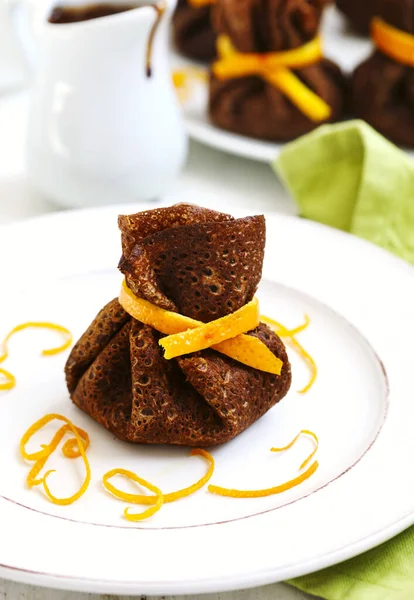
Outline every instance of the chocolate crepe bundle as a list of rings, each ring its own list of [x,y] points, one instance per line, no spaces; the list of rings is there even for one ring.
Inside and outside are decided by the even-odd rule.
[[[414,147],[414,67],[398,62],[378,49],[369,59],[364,62],[355,70],[352,81],[352,99],[354,112],[370,124],[386,137],[399,145]],[[414,0],[379,0],[377,15],[388,24],[402,31],[414,35]]]
[[[208,5],[194,8],[188,0],[179,0],[173,18],[173,31],[175,44],[180,53],[192,59],[204,62],[209,62],[214,59],[216,52],[216,35],[212,28],[211,17],[212,5]]]
[[[317,36],[325,2],[318,0],[269,0],[265,2],[258,0],[219,0],[213,15],[213,23],[218,33],[228,36],[237,51],[243,53],[271,53],[299,48]],[[290,101],[278,88],[259,77],[253,76],[219,80],[212,73],[210,81],[209,113],[212,121],[218,127],[248,136],[276,141],[288,141],[316,128],[322,122],[312,120]],[[344,109],[345,81],[339,66],[323,58],[320,62],[291,71],[305,84],[331,107],[331,117],[326,121],[333,122],[340,118]]]
[[[73,402],[120,439],[138,443],[154,444],[159,443],[199,446],[220,444],[233,438],[252,424],[285,396],[291,384],[291,370],[283,343],[267,326],[261,324],[249,334],[260,339],[284,364],[280,376],[253,369],[210,349],[166,361],[159,343],[162,334],[128,316],[116,299],[105,306],[73,349],[65,367],[67,384]],[[123,252],[120,268],[125,275],[128,287],[138,296],[157,306],[206,322],[218,319],[242,307],[253,298],[261,276],[265,242],[265,222],[262,216],[234,220],[231,216],[185,204],[119,217]]]
[[[367,35],[370,30],[370,24],[373,17],[376,16],[379,0],[336,0],[338,9],[345,15],[355,30],[359,33]]]

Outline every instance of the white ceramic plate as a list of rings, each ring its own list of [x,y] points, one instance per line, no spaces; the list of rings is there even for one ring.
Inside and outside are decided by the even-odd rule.
[[[408,460],[414,454],[411,343],[414,336],[414,276],[411,267],[366,242],[309,222],[281,216],[269,216],[264,279],[259,292],[263,312],[293,326],[302,321],[304,312],[311,316],[311,325],[299,338],[318,363],[319,375],[316,384],[306,396],[296,392],[307,381],[308,371],[296,356],[291,355],[294,375],[292,389],[284,400],[233,442],[211,450],[216,460],[215,483],[233,487],[269,487],[297,475],[298,466],[310,449],[309,441],[301,440],[291,451],[278,455],[269,452],[270,446],[286,444],[301,428],[310,428],[320,436],[319,469],[306,483],[278,496],[246,500],[216,497],[204,489],[191,497],[166,506],[149,521],[131,525],[121,517],[125,504],[107,495],[99,482],[104,472],[113,467],[131,468],[166,490],[181,488],[196,479],[206,470],[202,460],[179,448],[134,446],[120,442],[70,403],[62,371],[66,356],[39,358],[39,349],[54,343],[53,333],[26,331],[12,341],[10,359],[3,365],[17,375],[17,388],[0,396],[0,454],[3,460],[0,481],[0,577],[49,586],[108,593],[149,594],[197,593],[236,589],[278,581],[322,568],[355,555],[384,541],[414,523],[414,476]],[[77,338],[104,304],[117,295],[121,277],[115,268],[121,251],[116,214],[133,211],[131,206],[57,214],[4,227],[0,230],[1,282],[0,338],[14,325],[28,320],[50,320],[69,327]],[[64,507],[52,505],[39,490],[24,487],[29,467],[18,455],[18,440],[30,424],[49,411],[62,413],[89,432],[91,439],[89,454],[93,478],[87,494],[74,505]],[[50,463],[58,469],[49,482],[56,494],[65,494],[75,489],[83,475],[81,461],[62,461],[55,456]],[[50,429],[37,438],[37,443],[50,439]]]
[[[205,85],[198,85],[183,107],[189,134],[192,138],[206,145],[244,157],[263,162],[270,162],[278,156],[284,144],[268,142],[239,135],[217,128],[210,123],[207,113],[207,90]],[[369,40],[355,35],[347,26],[344,18],[335,7],[330,7],[326,12],[322,29],[325,55],[339,64],[348,74],[372,52],[372,45]],[[191,64],[174,54],[173,65],[178,66]],[[410,154],[414,157],[414,152],[409,151]]]

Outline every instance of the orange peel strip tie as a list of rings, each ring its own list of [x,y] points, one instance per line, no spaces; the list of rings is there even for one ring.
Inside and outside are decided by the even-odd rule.
[[[275,320],[265,316],[261,316],[261,321],[271,326],[276,333],[281,337],[288,338],[292,346],[297,352],[307,363],[311,372],[311,376],[308,382],[304,388],[297,392],[301,394],[305,394],[312,387],[316,380],[318,372],[318,369],[314,359],[302,346],[296,339],[295,335],[306,329],[310,323],[309,317],[305,314],[305,322],[301,325],[293,329],[289,329]]]
[[[83,430],[74,426],[72,422],[62,415],[53,413],[44,416],[33,424],[25,433],[20,442],[20,452],[23,458],[27,460],[36,461],[27,478],[27,482],[30,488],[42,483],[45,492],[50,501],[55,504],[62,505],[67,505],[71,504],[80,498],[86,491],[89,485],[91,477],[90,465],[86,455],[86,450],[90,443],[88,434]],[[67,498],[58,498],[52,494],[46,480],[54,470],[47,471],[41,479],[36,479],[42,469],[50,456],[56,449],[65,434],[71,431],[75,437],[66,441],[62,449],[63,454],[69,458],[75,458],[81,456],[85,466],[85,478],[78,492]],[[25,448],[31,437],[46,425],[55,419],[63,422],[66,424],[56,432],[51,442],[47,445],[42,445],[42,450],[29,454]]]
[[[303,469],[307,466],[318,451],[319,444],[319,440],[317,435],[313,432],[309,430],[301,430],[290,443],[283,447],[278,448],[274,447],[271,448],[271,452],[275,452],[279,453],[289,449],[293,447],[297,440],[303,435],[311,437],[315,443],[315,447],[311,453],[300,465],[299,470]]]
[[[188,4],[192,7],[195,8],[199,8],[213,5],[217,3],[217,0],[188,0]]]
[[[11,337],[15,334],[25,329],[32,328],[38,328],[47,329],[59,332],[66,338],[64,343],[57,347],[43,350],[41,355],[48,356],[57,354],[62,352],[72,345],[73,338],[71,332],[66,328],[57,324],[46,322],[28,322],[15,326],[6,336],[1,345],[3,348],[3,352],[0,356],[0,363],[4,362],[8,357],[9,353],[7,345]],[[0,391],[10,390],[16,386],[16,378],[10,373],[4,369],[0,369],[0,374],[3,375],[6,381],[0,383]]]
[[[156,504],[159,499],[155,496],[149,496],[138,494],[131,494],[120,490],[110,483],[109,479],[116,475],[120,475],[137,483],[140,483],[138,476],[134,472],[123,469],[114,469],[103,476],[103,485],[109,492],[117,498],[135,504]],[[190,486],[175,492],[163,494],[163,503],[173,502],[177,500],[188,496],[194,493],[203,487],[210,480],[214,470],[214,459],[211,454],[204,450],[200,449],[193,449],[189,456],[200,456],[206,459],[209,463],[209,467],[205,475],[198,481]]]
[[[371,31],[371,36],[377,48],[384,54],[390,57],[398,63],[414,67],[414,35],[394,27],[377,17],[372,20]]]
[[[258,76],[281,91],[304,115],[314,122],[319,122],[329,119],[332,113],[331,107],[305,84],[290,69],[300,68],[315,64],[321,61],[323,57],[321,38],[318,36],[298,48],[286,51],[265,53],[241,53],[234,48],[230,38],[225,35],[219,35],[217,42],[217,49],[219,58],[212,66],[212,70],[215,77],[220,80],[226,80],[249,76]]]

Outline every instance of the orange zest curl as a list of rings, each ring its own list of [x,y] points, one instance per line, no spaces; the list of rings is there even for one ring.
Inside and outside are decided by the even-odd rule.
[[[305,330],[310,323],[309,317],[305,314],[305,322],[301,325],[293,329],[289,329],[277,321],[263,315],[260,320],[270,326],[275,332],[279,336],[286,339],[296,351],[305,361],[308,365],[311,373],[311,376],[308,382],[304,388],[297,392],[301,394],[304,394],[311,389],[316,380],[318,371],[316,363],[312,357],[302,346],[294,336]]]
[[[315,443],[315,447],[309,456],[302,463],[299,468],[299,471],[303,469],[307,466],[318,451],[319,444],[319,440],[316,434],[309,430],[301,430],[296,436],[290,443],[283,447],[278,448],[272,447],[270,452],[275,452],[279,453],[289,449],[293,447],[296,442],[300,437],[300,436],[305,435],[311,437]]]
[[[20,442],[20,452],[23,458],[35,462],[27,477],[27,483],[29,487],[33,487],[42,484],[46,495],[52,503],[60,505],[67,505],[71,504],[80,498],[86,491],[89,485],[91,477],[90,465],[86,455],[86,451],[90,442],[88,434],[83,430],[74,426],[72,422],[64,416],[57,414],[48,414],[43,417],[33,424],[25,433]],[[58,498],[52,494],[46,480],[55,471],[51,470],[47,471],[42,478],[37,478],[40,472],[44,467],[48,459],[58,446],[65,434],[71,432],[76,436],[66,441],[62,448],[63,454],[68,458],[73,458],[82,457],[85,467],[86,473],[85,478],[79,490],[71,496],[66,498]],[[55,419],[66,423],[55,434],[52,440],[49,444],[43,444],[40,451],[29,454],[26,450],[26,446],[34,434]]]
[[[187,66],[182,68],[174,70],[172,74],[172,80],[180,101],[185,102],[190,98],[193,86],[197,84],[207,85],[208,81],[208,74],[206,69],[204,69],[192,66]]]
[[[8,346],[7,345],[11,337],[15,334],[23,330],[30,328],[39,328],[52,330],[61,333],[65,340],[63,344],[57,347],[43,350],[41,355],[48,356],[57,354],[62,352],[71,346],[73,338],[71,332],[63,326],[47,322],[26,322],[15,327],[7,334],[1,345],[3,346],[3,352],[0,356],[0,363],[4,362],[9,356]],[[9,390],[13,389],[16,384],[16,380],[14,376],[4,369],[0,369],[0,374],[7,380],[4,382],[0,382],[0,391]]]
[[[103,476],[103,484],[105,488],[118,498],[137,504],[141,503],[154,505],[140,513],[130,513],[128,506],[124,511],[124,515],[127,520],[134,522],[143,520],[151,516],[160,510],[164,502],[164,497],[160,489],[139,476],[133,472],[125,469],[117,468],[109,471]],[[141,496],[125,493],[119,490],[109,483],[109,479],[117,475],[121,475],[139,484],[155,494],[155,496]],[[139,497],[153,500],[150,502],[140,502],[135,499]]]
[[[143,486],[143,480],[133,472],[125,469],[116,468],[110,471],[103,476],[103,484],[106,490],[119,499],[135,504],[153,505],[158,506],[160,499],[158,494],[149,496],[140,494],[133,494],[121,491],[108,481],[116,475],[122,476]],[[203,487],[210,479],[214,471],[214,459],[211,454],[204,450],[200,449],[192,449],[190,456],[200,456],[206,459],[209,463],[209,467],[206,474],[198,481],[190,486],[168,494],[162,494],[163,501],[157,510],[161,507],[162,503],[169,503],[188,496],[194,493]],[[131,519],[130,516],[136,516],[126,512],[123,514],[130,520],[141,520],[150,516],[156,511],[149,513],[139,513],[140,519]],[[145,481],[145,487],[149,488]]]
[[[242,490],[230,489],[212,485],[208,485],[208,491],[214,494],[228,497],[239,498],[256,498],[279,494],[295,487],[299,485],[311,477],[315,473],[319,466],[319,464],[316,460],[306,471],[294,479],[277,486],[260,490]]]
[[[8,371],[4,369],[0,368],[0,375],[2,375],[4,379],[4,381],[0,382],[0,391],[6,391],[10,390],[14,388],[16,384],[16,380],[13,374],[12,374]]]

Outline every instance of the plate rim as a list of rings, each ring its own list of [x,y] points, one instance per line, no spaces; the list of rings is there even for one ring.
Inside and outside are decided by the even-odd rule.
[[[165,584],[158,582],[148,585],[139,580],[124,582],[117,580],[105,580],[34,571],[10,565],[0,564],[0,575],[13,580],[64,589],[73,589],[81,591],[100,591],[112,593],[169,593],[194,593],[226,591],[257,586],[302,575],[341,562],[366,551],[390,539],[414,523],[414,509],[378,531],[340,550],[336,550],[308,561],[299,567],[286,565],[280,576],[280,566],[263,572],[247,575],[248,580],[239,582],[221,577],[219,581],[178,582]],[[73,219],[81,218],[88,214],[95,215],[101,213],[111,215],[157,207],[153,204],[119,205],[98,208],[88,208],[56,212],[6,224],[0,226],[0,232],[11,234],[20,227],[35,226],[40,222],[65,222],[68,216]],[[277,213],[266,213],[266,217],[284,222],[296,222],[318,230],[329,230],[339,237],[347,238],[356,244],[361,244],[392,259],[399,267],[407,270],[407,274],[414,275],[414,270],[412,266],[371,243],[321,224]],[[248,212],[245,208],[238,211],[234,210],[231,212]],[[275,572],[279,573],[275,580]]]

